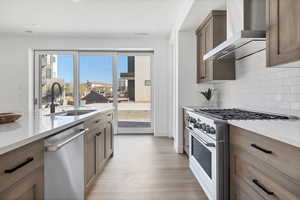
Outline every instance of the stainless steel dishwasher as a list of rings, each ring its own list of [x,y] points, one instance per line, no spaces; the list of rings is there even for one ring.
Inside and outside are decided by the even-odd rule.
[[[46,200],[84,200],[84,135],[88,130],[83,128],[83,124],[81,124],[67,129],[45,140],[45,151],[44,155],[45,163],[44,171],[45,177],[45,191],[44,195]]]

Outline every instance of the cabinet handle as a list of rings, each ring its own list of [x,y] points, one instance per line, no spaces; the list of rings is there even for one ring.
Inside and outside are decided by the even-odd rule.
[[[259,145],[253,144],[251,144],[252,147],[257,149],[267,154],[271,154],[274,153],[270,150],[267,150],[263,148],[258,146]]]
[[[100,122],[100,120],[96,120],[94,123],[96,124]]]
[[[103,133],[101,132],[100,132],[95,135],[98,136],[99,136]]]
[[[11,174],[12,173],[28,164],[34,160],[34,158],[32,157],[30,157],[26,159],[26,161],[20,164],[15,167],[10,169],[7,169],[3,172],[6,173]]]
[[[266,193],[269,195],[274,195],[274,193],[266,189],[263,185],[259,183],[257,179],[253,179],[252,182]]]
[[[205,79],[205,76],[201,76],[200,79]]]

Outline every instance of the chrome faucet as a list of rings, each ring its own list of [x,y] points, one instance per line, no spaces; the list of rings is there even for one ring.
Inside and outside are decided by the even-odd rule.
[[[62,89],[61,85],[57,82],[55,82],[52,84],[51,91],[51,102],[50,109],[50,113],[55,113],[55,106],[54,102],[55,98],[54,91],[55,85],[57,85],[59,89],[60,95],[61,97],[62,93]]]

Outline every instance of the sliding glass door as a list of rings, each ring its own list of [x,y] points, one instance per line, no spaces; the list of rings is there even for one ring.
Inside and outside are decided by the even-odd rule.
[[[111,104],[116,108],[114,125],[118,128],[114,133],[123,134],[136,134],[153,133],[153,112],[151,77],[152,53],[130,52],[132,53],[114,51],[110,52],[90,51],[35,51],[35,108],[40,109],[49,114],[52,94],[51,93],[51,87],[54,82],[58,82],[63,88],[62,95],[59,99],[58,91],[55,89],[55,104],[57,107],[57,111],[69,108],[82,106],[87,107],[101,108]]]

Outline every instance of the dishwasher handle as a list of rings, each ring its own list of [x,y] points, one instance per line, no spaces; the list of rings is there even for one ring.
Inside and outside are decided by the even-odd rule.
[[[54,152],[57,151],[64,146],[84,134],[90,130],[87,128],[85,129],[81,129],[80,132],[74,135],[73,135],[70,137],[56,143],[52,144],[46,143],[45,146],[46,151],[50,152]]]

